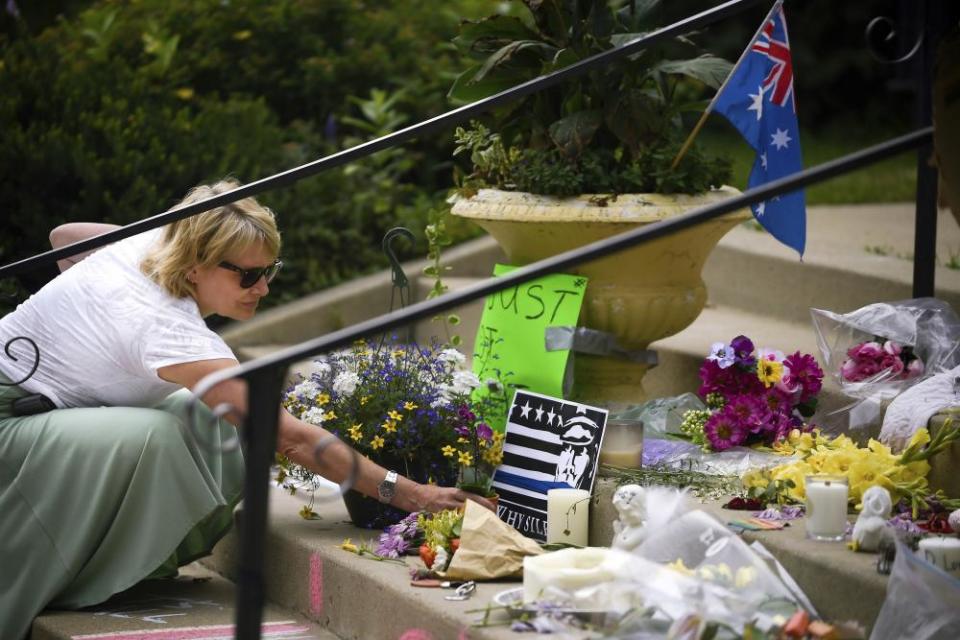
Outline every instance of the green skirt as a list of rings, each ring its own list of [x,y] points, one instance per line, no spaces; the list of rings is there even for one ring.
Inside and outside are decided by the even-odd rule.
[[[96,604],[148,577],[174,576],[177,568],[207,554],[232,525],[232,512],[241,495],[244,468],[241,451],[219,452],[221,443],[236,438],[236,429],[224,421],[216,421],[201,403],[199,435],[191,432],[185,416],[186,390],[174,394],[153,409],[116,407],[61,409],[26,417],[11,417],[11,401],[26,394],[17,387],[0,387],[0,638],[20,639],[26,636],[33,619],[44,607],[73,609]]]

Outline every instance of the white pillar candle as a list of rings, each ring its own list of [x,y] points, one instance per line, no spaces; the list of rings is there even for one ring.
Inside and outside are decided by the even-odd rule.
[[[927,561],[954,576],[960,577],[960,538],[952,537],[930,537],[920,540],[918,554]]]
[[[588,521],[590,493],[584,489],[548,489],[547,496],[547,543],[566,543],[581,546],[586,546],[588,541]]]
[[[523,602],[528,603],[572,595],[577,589],[610,581],[615,577],[608,559],[611,555],[611,550],[604,548],[589,547],[581,549],[565,549],[536,556],[525,557],[523,563]]]
[[[846,476],[809,475],[805,479],[806,503],[806,524],[807,536],[812,539],[838,541],[843,539],[847,523],[848,503],[848,488]]]

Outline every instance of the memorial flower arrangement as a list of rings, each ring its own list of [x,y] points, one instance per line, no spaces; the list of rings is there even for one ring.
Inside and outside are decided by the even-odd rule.
[[[840,368],[840,377],[847,382],[884,381],[894,381],[907,380],[919,377],[924,373],[924,363],[914,352],[913,348],[875,335],[872,340],[860,342],[846,351],[846,357]]]
[[[756,350],[752,341],[741,334],[728,343],[715,343],[700,369],[701,385],[698,392],[708,405],[706,410],[685,411],[681,431],[706,450],[721,451],[734,447],[758,444],[771,445],[783,439],[792,430],[803,426],[805,417],[813,416],[817,403],[817,396],[822,386],[823,372],[813,356],[798,351],[788,356],[778,351],[763,349]]]
[[[797,460],[765,470],[754,470],[743,476],[743,486],[753,495],[759,496],[766,502],[802,502],[806,499],[805,476],[813,474],[843,475],[848,479],[850,505],[858,506],[865,491],[872,486],[882,486],[889,491],[894,503],[910,510],[915,520],[920,512],[934,505],[942,505],[944,509],[960,507],[960,499],[947,498],[941,491],[932,491],[926,478],[930,470],[929,458],[941,451],[960,438],[960,429],[947,422],[932,439],[926,428],[916,432],[905,450],[899,455],[893,454],[889,447],[871,438],[866,447],[861,447],[844,434],[830,439],[816,430],[809,432],[794,430],[781,442],[773,446],[775,450],[785,455],[798,456]]]
[[[447,446],[442,449],[445,456],[456,459],[460,466],[459,487],[467,491],[488,497],[495,495],[491,488],[494,473],[502,461],[505,433],[495,431],[466,405],[461,405],[458,411],[454,431],[457,436],[456,446]]]
[[[415,344],[361,341],[351,348],[314,361],[312,371],[286,392],[282,403],[296,417],[326,429],[361,453],[418,481],[452,485],[456,480],[459,463],[466,459],[457,429],[464,429],[464,415],[474,415],[475,427],[483,423],[471,412],[471,394],[481,384],[477,376],[462,368],[466,358],[456,350],[439,346],[421,347]],[[316,489],[318,478],[312,472],[281,457],[277,482],[294,492],[297,488]]]

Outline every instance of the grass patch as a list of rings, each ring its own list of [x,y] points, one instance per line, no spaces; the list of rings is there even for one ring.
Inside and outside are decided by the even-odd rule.
[[[898,156],[811,187],[806,190],[807,205],[914,201],[916,185],[916,153],[906,153]],[[887,132],[870,132],[852,133],[838,130],[813,133],[801,129],[801,141],[805,167],[811,167],[882,141],[895,135]],[[718,117],[713,117],[698,137],[698,143],[704,151],[729,155],[733,164],[732,186],[745,190],[748,176],[754,160],[754,152],[731,126]]]

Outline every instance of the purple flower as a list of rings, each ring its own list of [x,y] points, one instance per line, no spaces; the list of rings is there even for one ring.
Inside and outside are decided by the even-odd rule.
[[[799,403],[806,402],[818,394],[822,387],[823,372],[814,357],[808,354],[802,354],[798,351],[784,359],[786,371],[782,381],[789,387],[799,387],[800,391]]]
[[[470,430],[468,426],[463,424],[459,424],[453,428],[457,435],[465,438],[470,436],[471,434]]]
[[[747,367],[753,366],[756,361],[752,356],[755,347],[751,340],[743,335],[735,337],[732,341],[730,345],[734,352],[736,362],[742,366]]]
[[[469,407],[466,405],[460,405],[458,412],[459,417],[465,421],[470,422],[475,421],[476,417],[474,413],[470,411]]]
[[[485,441],[490,441],[493,436],[493,431],[491,427],[485,423],[481,422],[476,426],[476,432],[478,437]]]
[[[707,360],[714,361],[721,369],[725,369],[731,366],[735,363],[735,356],[733,348],[721,342],[713,343],[710,351],[710,355],[707,356]]]
[[[733,415],[740,424],[742,428],[756,434],[770,418],[770,410],[763,400],[753,395],[740,394],[730,398],[724,410]]]
[[[747,432],[737,419],[736,415],[724,408],[710,416],[704,427],[704,433],[712,449],[716,451],[722,451],[743,444],[747,436]]]

